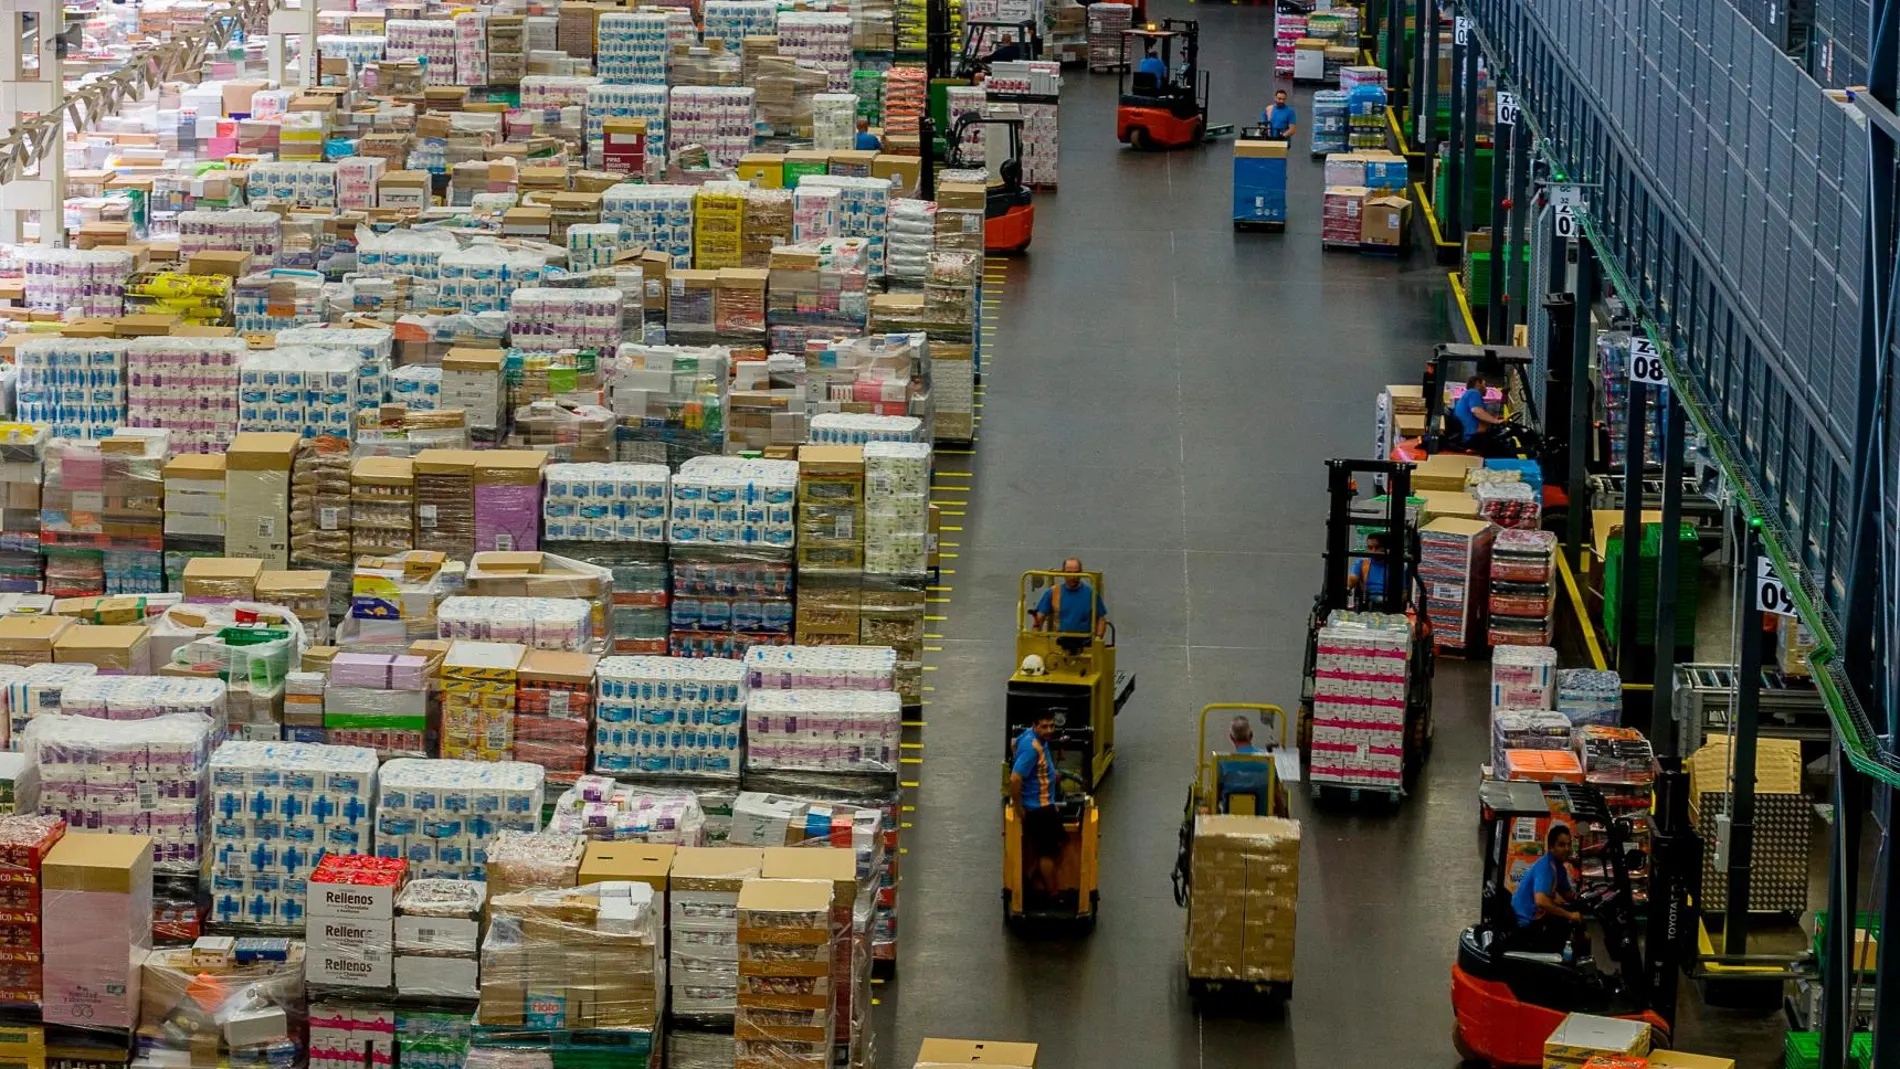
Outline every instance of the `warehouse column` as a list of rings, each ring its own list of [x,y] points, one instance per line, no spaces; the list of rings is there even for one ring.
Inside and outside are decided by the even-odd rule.
[[[1514,126],[1511,144],[1509,225],[1506,229],[1509,246],[1528,262],[1523,283],[1518,283],[1518,274],[1513,271],[1506,278],[1506,296],[1507,326],[1528,324],[1530,303],[1528,296],[1523,290],[1531,284],[1528,275],[1529,242],[1527,232],[1530,213],[1529,192],[1530,149],[1534,139],[1528,126]],[[1523,98],[1513,91],[1512,96],[1512,111],[1516,113],[1523,105]]]
[[[1493,144],[1494,157],[1489,191],[1492,241],[1490,255],[1491,269],[1487,278],[1485,343],[1506,346],[1510,341],[1505,302],[1505,280],[1508,262],[1508,227],[1500,226],[1500,221],[1506,218],[1506,206],[1509,202],[1508,174],[1502,163],[1516,138],[1517,108],[1513,94],[1499,90],[1494,111]]]
[[[1404,33],[1406,0],[1385,0],[1386,45],[1382,55],[1386,66],[1389,97],[1388,102],[1397,114],[1405,106],[1409,84],[1409,55],[1405,46]]]
[[[1447,203],[1441,206],[1446,224],[1444,236],[1453,242],[1461,242],[1467,218],[1463,210],[1465,185],[1468,180],[1464,155],[1461,150],[1463,139],[1469,135],[1465,127],[1463,97],[1468,90],[1464,80],[1465,61],[1469,46],[1469,35],[1462,15],[1454,19],[1454,31],[1451,68],[1449,122],[1446,150],[1448,156],[1449,174],[1442,193]]]
[[[1656,649],[1650,740],[1659,755],[1684,753],[1673,717],[1673,691],[1676,657],[1675,633],[1678,610],[1694,611],[1694,606],[1678,606],[1676,596],[1680,539],[1667,536],[1681,527],[1683,473],[1686,448],[1686,412],[1673,390],[1659,390],[1659,401],[1665,411],[1664,454],[1661,511],[1661,526],[1664,536],[1659,547],[1657,588],[1658,594],[1655,641]],[[1700,725],[1684,725],[1683,729],[1699,740]]]
[[[1872,1065],[1893,1065],[1900,1056],[1900,952],[1878,953],[1875,980],[1875,997],[1872,1026]],[[1882,856],[1888,871],[1875,875],[1884,892],[1878,906],[1883,917],[1900,917],[1900,881],[1896,881],[1892,868],[1892,830],[1900,826],[1900,792],[1883,783],[1877,789],[1877,802],[1883,809],[1883,825],[1889,838]]]
[[[1439,84],[1438,72],[1441,56],[1439,36],[1437,0],[1419,0],[1418,45],[1421,61],[1419,78],[1421,90],[1415,94],[1413,117],[1414,141],[1420,152],[1434,152]],[[1422,110],[1417,104],[1422,100]]]
[[[1454,24],[1454,32],[1464,37],[1464,66],[1458,76],[1462,82],[1460,101],[1463,106],[1463,160],[1462,171],[1465,181],[1458,195],[1462,198],[1464,227],[1458,231],[1458,240],[1462,242],[1466,231],[1477,227],[1476,206],[1479,194],[1476,178],[1478,119],[1477,103],[1481,52],[1477,45],[1471,17],[1467,14],[1459,14]]]
[[[25,119],[58,111],[65,97],[57,44],[64,17],[61,4],[52,0],[24,0],[9,6],[0,24],[0,137],[17,129]],[[0,242],[17,243],[23,239],[23,214],[34,211],[39,216],[39,240],[47,245],[63,244],[64,151],[57,138],[50,151],[37,161],[39,173],[33,177],[17,177],[0,187]],[[28,75],[25,45],[29,19],[37,30],[37,70]]]
[[[1859,775],[1837,738],[1834,746],[1835,778],[1828,905],[1829,919],[1823,976],[1824,1001],[1820,1028],[1822,1041],[1822,1069],[1846,1069],[1849,1042],[1854,1022],[1850,1019],[1855,981],[1854,952],[1862,811],[1865,800]]]
[[[1747,586],[1736,590],[1734,596],[1739,599],[1736,641],[1738,648],[1737,691],[1730,718],[1733,738],[1726,879],[1727,904],[1723,934],[1725,954],[1735,955],[1747,954],[1754,820],[1756,755],[1759,732],[1759,702],[1762,669],[1761,614],[1757,592],[1758,561],[1763,560],[1761,522],[1751,517],[1744,530],[1743,576]]]
[[[1628,683],[1639,670],[1637,655],[1640,631],[1638,624],[1638,594],[1641,586],[1643,529],[1642,518],[1646,419],[1648,386],[1628,376],[1622,522],[1620,579],[1617,587],[1618,625],[1615,656],[1617,669]],[[1606,589],[1605,597],[1613,596]]]
[[[1569,396],[1568,456],[1566,549],[1574,575],[1582,572],[1588,513],[1587,462],[1591,444],[1591,417],[1592,407],[1590,367],[1594,349],[1593,300],[1596,282],[1595,250],[1589,241],[1580,236],[1569,239],[1576,252],[1575,276],[1576,282],[1572,309]],[[1553,287],[1563,288],[1563,266],[1567,258],[1562,251],[1563,238],[1552,239],[1558,249],[1552,257]],[[1581,626],[1593,626],[1587,621],[1580,621]]]

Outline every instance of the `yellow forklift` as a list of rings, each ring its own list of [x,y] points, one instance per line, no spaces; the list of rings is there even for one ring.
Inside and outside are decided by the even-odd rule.
[[[1107,773],[1114,756],[1114,719],[1134,691],[1135,675],[1116,671],[1113,625],[1099,618],[1097,606],[1106,603],[1105,585],[1100,572],[1029,571],[1020,577],[1017,610],[1016,670],[1008,682],[1002,761],[1004,854],[1002,893],[1006,923],[1013,927],[1041,924],[1093,924],[1099,908],[1099,810],[1091,793]],[[1062,787],[1056,805],[1064,830],[1063,846],[1056,860],[1056,893],[1037,901],[1028,893],[1037,858],[1024,842],[1023,826],[1009,798],[1008,782],[1017,739],[1044,717],[1054,721],[1054,730],[1046,743]],[[1060,599],[1066,596],[1089,599],[1089,622],[1085,632],[1060,632]],[[1030,615],[1045,588],[1049,591],[1048,628],[1033,627]],[[1072,581],[1087,585],[1071,592],[1066,584]]]

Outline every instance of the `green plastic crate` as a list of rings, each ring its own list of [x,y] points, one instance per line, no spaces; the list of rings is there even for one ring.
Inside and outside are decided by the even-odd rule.
[[[1824,967],[1832,944],[1827,939],[1827,930],[1828,912],[1820,909],[1816,914],[1815,930],[1812,941],[1812,950],[1817,963]],[[1881,918],[1879,913],[1874,911],[1861,911],[1857,913],[1856,928],[1868,931],[1871,936],[1878,941],[1881,931]]]
[[[1697,599],[1700,585],[1700,570],[1695,563],[1699,558],[1697,535],[1693,526],[1682,524],[1679,550],[1676,598],[1676,645],[1693,645],[1695,637]],[[1657,557],[1660,546],[1661,524],[1652,522],[1644,525],[1636,595],[1638,646],[1654,645],[1657,601]],[[1621,633],[1619,596],[1622,579],[1622,541],[1620,537],[1609,540],[1604,575],[1604,625],[1606,634],[1614,641]]]
[[[1791,1031],[1786,1034],[1784,1045],[1784,1069],[1819,1069],[1821,1062],[1821,1038],[1818,1032],[1801,1032]],[[1871,1069],[1871,1033],[1861,1032],[1852,1036],[1847,1062],[1849,1069]]]

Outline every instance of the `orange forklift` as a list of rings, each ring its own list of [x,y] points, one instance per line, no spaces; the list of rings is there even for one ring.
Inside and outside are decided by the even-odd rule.
[[[1009,154],[998,169],[998,177],[988,181],[985,209],[985,252],[994,255],[1020,254],[1030,245],[1034,229],[1034,211],[1031,189],[1022,182],[1022,118],[1014,116],[985,117],[971,110],[958,116],[947,134],[948,164],[951,168],[987,170],[987,160],[972,158],[964,152],[964,134],[972,125],[997,127],[1007,131]]]
[[[1209,75],[1198,66],[1198,21],[1165,18],[1158,29],[1154,23],[1122,32],[1118,80],[1117,139],[1139,150],[1169,150],[1198,144],[1210,138],[1208,121]],[[1151,46],[1167,70],[1163,76],[1135,70]],[[1180,66],[1176,66],[1176,44],[1179,48]]]

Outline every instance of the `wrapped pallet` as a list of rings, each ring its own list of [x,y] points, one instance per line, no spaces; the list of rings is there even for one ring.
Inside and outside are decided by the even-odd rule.
[[[1204,814],[1197,817],[1193,836],[1187,948],[1188,975],[1192,981],[1290,984],[1293,979],[1295,924],[1299,877],[1300,823],[1286,818]]]

